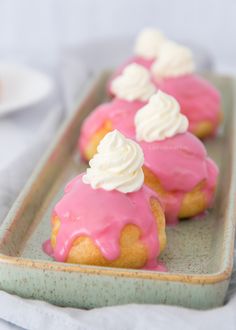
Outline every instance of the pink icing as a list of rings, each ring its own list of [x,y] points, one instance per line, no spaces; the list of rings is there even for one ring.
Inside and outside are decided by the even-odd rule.
[[[166,191],[176,191],[181,190],[185,192],[191,191],[196,185],[198,183],[208,176],[207,164],[206,162],[207,156],[206,151],[203,145],[195,136],[190,133],[186,133],[184,134],[179,134],[173,137],[160,141],[151,142],[151,143],[141,141],[140,144],[144,152],[145,160],[145,165],[159,178],[161,178],[162,185]]]
[[[116,98],[114,98],[111,102],[103,104],[96,108],[85,120],[82,126],[80,136],[79,142],[79,146],[80,152],[83,157],[84,151],[88,144],[92,136],[104,125],[105,121],[109,120],[112,124],[113,128],[116,128],[122,132],[124,132],[127,137],[132,137],[134,134],[134,117],[137,111],[147,103],[139,101],[134,101],[132,102]]]
[[[209,207],[213,199],[214,187],[215,189],[218,173],[218,169],[215,163],[208,157],[203,144],[195,136],[190,133],[186,133],[184,134],[179,134],[171,138],[166,139],[162,141],[156,141],[151,143],[143,142],[140,143],[144,153],[145,162],[145,166],[152,171],[159,180],[162,186],[167,192],[171,192],[171,195],[165,196],[159,196],[165,208],[166,219],[168,224],[175,224],[178,220],[178,213],[179,213],[182,201],[186,193],[193,190],[195,186],[204,180],[206,180],[206,184],[203,189],[203,191]]]
[[[109,95],[114,96],[111,90],[111,84],[114,79],[122,73],[127,66],[134,63],[140,65],[144,67],[148,70],[150,70],[151,67],[155,60],[156,59],[146,59],[142,57],[138,56],[133,56],[133,57],[129,59],[123,64],[116,69],[108,83],[107,90]]]
[[[114,260],[118,258],[120,254],[120,247],[119,242],[122,229],[129,224],[135,224],[141,231],[141,239],[147,247],[148,251],[148,256],[147,267],[161,269],[157,264],[156,259],[160,252],[156,221],[152,213],[150,206],[150,198],[156,195],[148,188],[144,186],[138,191],[132,193],[124,194],[115,190],[111,191],[106,191],[102,189],[92,189],[90,185],[82,183],[82,174],[72,180],[66,187],[64,196],[56,205],[53,212],[53,216],[58,216],[61,224],[57,235],[55,248],[52,249],[50,242],[46,241],[43,246],[45,252],[52,256],[58,261],[66,261],[71,246],[74,240],[81,236],[86,236],[90,237],[100,250],[104,257],[108,260]]]
[[[153,81],[157,88],[175,97],[180,104],[182,114],[185,114],[189,121],[189,131],[193,133],[198,124],[205,120],[209,120],[213,125],[216,131],[219,124],[220,109],[221,103],[220,95],[218,91],[206,80],[196,75],[191,74],[173,78],[164,79],[159,81],[155,80]]]
[[[51,257],[53,257],[53,250],[50,239],[49,239],[44,242],[42,247],[44,252]]]
[[[157,261],[155,260],[151,260],[146,263],[146,265],[141,269],[146,270],[155,270],[161,272],[166,272],[167,270],[167,269],[164,263],[160,261],[155,262]]]
[[[217,165],[208,157],[204,146],[200,140],[190,133],[185,133],[160,141],[156,141],[151,143],[139,142],[144,152],[145,166],[151,170],[158,178],[161,184],[167,192],[171,192],[171,195],[165,196],[158,196],[165,206],[166,218],[168,224],[175,224],[178,220],[178,215],[184,195],[191,190],[198,184],[206,179],[206,185],[203,190],[208,204],[210,206],[214,194],[218,173]],[[115,100],[99,107],[87,118],[82,128],[79,143],[80,150],[82,154],[91,137],[103,124],[105,120],[110,120],[112,125],[112,129],[117,129],[126,136],[135,140],[135,134],[134,117],[141,104],[125,103],[125,106],[130,105],[126,108],[122,107],[123,103],[119,100]]]

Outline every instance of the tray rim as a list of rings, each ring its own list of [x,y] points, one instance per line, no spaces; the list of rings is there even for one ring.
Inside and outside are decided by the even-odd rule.
[[[10,256],[0,252],[0,263],[33,269],[38,269],[52,271],[59,271],[73,273],[86,273],[90,275],[101,275],[130,278],[186,283],[191,284],[213,284],[228,280],[231,275],[233,267],[234,243],[236,220],[236,207],[234,203],[230,203],[226,216],[231,219],[227,221],[224,233],[224,242],[226,242],[224,249],[224,260],[222,270],[208,274],[197,274],[153,272],[146,270],[139,270],[94,266],[62,263],[51,261]],[[22,204],[30,191],[34,182],[43,170],[47,163],[54,149],[66,130],[69,124],[77,114],[79,107],[88,94],[94,89],[99,82],[109,71],[102,71],[95,79],[91,79],[86,85],[74,107],[74,111],[67,119],[63,121],[59,130],[51,144],[44,154],[20,193],[3,222],[0,229],[0,248],[4,239],[10,232],[15,219],[20,212]],[[232,75],[210,74],[214,77],[230,79],[232,84],[234,100],[236,93],[236,80]],[[229,188],[229,196],[236,196],[236,184],[232,184],[236,181],[236,169],[232,171],[232,177]],[[232,113],[233,126],[236,127],[236,105],[234,101]],[[236,133],[233,129],[233,149],[236,150]],[[232,163],[236,165],[236,151],[232,156]]]

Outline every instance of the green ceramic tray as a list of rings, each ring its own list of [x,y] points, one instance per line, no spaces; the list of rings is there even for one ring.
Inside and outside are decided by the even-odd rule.
[[[56,138],[53,144],[28,182],[2,225],[0,233],[0,288],[9,292],[25,297],[45,300],[58,305],[90,308],[109,305],[132,303],[156,303],[180,305],[195,308],[205,309],[223,304],[232,270],[235,222],[236,174],[236,159],[235,154],[236,138],[235,91],[234,80],[228,77],[213,76],[209,78],[221,91],[223,96],[224,124],[218,138],[207,141],[206,145],[210,156],[214,158],[220,168],[220,176],[216,199],[214,207],[204,218],[182,222],[174,228],[169,228],[167,232],[168,238],[168,246],[162,257],[170,272],[163,273],[140,270],[118,269],[77,265],[54,262],[42,252],[41,245],[49,237],[50,229],[50,213],[55,202],[61,196],[64,183],[85,168],[86,164],[78,164],[75,151],[76,142],[82,121],[94,107],[105,99],[105,86],[109,74],[103,73],[80,101],[78,106],[72,117],[66,122]]]

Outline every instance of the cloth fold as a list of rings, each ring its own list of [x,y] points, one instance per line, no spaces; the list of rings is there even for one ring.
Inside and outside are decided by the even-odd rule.
[[[223,329],[232,330],[236,328],[236,315],[235,311],[236,301],[236,295],[234,294],[225,306],[211,310],[201,311],[173,306],[155,305],[140,305],[134,304],[119,306],[99,308],[88,311],[79,309],[57,307],[41,301],[27,300],[0,291],[0,301],[4,300],[4,304],[0,307],[0,317],[13,324],[27,329],[38,330],[42,329],[53,330],[75,329],[82,330],[111,330],[109,329],[117,330],[124,329],[129,330],[134,329],[138,330],[149,329],[154,329],[167,330],[171,329],[180,330],[208,330],[210,329],[219,330]]]

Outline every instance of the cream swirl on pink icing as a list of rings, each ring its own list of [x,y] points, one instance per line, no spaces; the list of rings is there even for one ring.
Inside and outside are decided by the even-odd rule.
[[[83,182],[86,184],[90,184],[93,189],[101,188],[108,191],[115,190],[125,193],[133,192],[139,190],[143,184],[144,178],[142,167],[144,160],[142,149],[140,147],[137,143],[130,139],[126,139],[119,131],[115,130],[106,135],[101,141],[97,148],[97,154],[89,161],[90,168],[88,168],[86,173],[83,177]]]
[[[134,49],[134,53],[137,55],[147,59],[157,58],[159,56],[160,50],[166,39],[162,33],[162,32],[156,29],[152,28],[146,28],[139,34],[136,40],[135,46]]]
[[[136,134],[136,138],[138,141],[142,141],[150,142],[163,140],[166,138],[171,137],[177,134],[186,132],[188,128],[188,120],[185,116],[180,113],[180,107],[178,102],[171,96],[159,90],[157,93],[150,98],[149,103],[139,110],[138,111],[135,116]]]
[[[150,74],[146,68],[134,63],[127,66],[122,73],[122,74],[114,79],[111,84],[111,91],[116,97],[130,101],[138,100],[142,101],[146,101],[155,93],[156,89],[150,78]]]
[[[152,64],[151,70],[154,76],[158,79],[169,77],[175,77],[184,75],[189,74],[194,72],[195,67],[191,50],[188,48],[171,41],[167,41],[162,47],[160,51],[160,55],[157,61]]]

